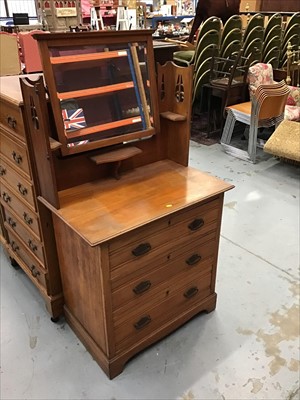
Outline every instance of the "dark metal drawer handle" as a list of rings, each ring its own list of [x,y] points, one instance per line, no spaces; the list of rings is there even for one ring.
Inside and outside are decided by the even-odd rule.
[[[151,288],[151,283],[148,279],[148,281],[144,281],[140,282],[137,286],[133,288],[133,292],[136,294],[139,294],[144,292]]]
[[[197,264],[200,260],[201,262],[202,257],[198,254],[194,254],[185,261],[186,263],[187,264],[191,266]]]
[[[9,203],[11,201],[11,197],[5,192],[3,192],[2,195],[3,200],[7,203]]]
[[[28,245],[30,249],[34,252],[37,251],[38,248],[37,247],[31,239],[28,240]]]
[[[189,298],[187,299],[191,298],[197,294],[199,290],[198,289],[197,287],[193,287],[189,288],[184,294],[184,297]]]
[[[23,214],[23,218],[25,222],[29,225],[31,225],[33,223],[33,219],[29,216],[28,215],[25,211]]]
[[[0,175],[3,176],[6,174],[6,169],[4,167],[0,166]]]
[[[188,225],[188,228],[192,231],[198,230],[200,228],[204,225],[204,220],[201,218],[197,219],[196,219]]]
[[[135,329],[139,330],[140,329],[148,325],[151,321],[151,317],[148,315],[141,317],[139,321],[134,324]]]
[[[139,256],[145,254],[151,250],[151,246],[150,243],[143,243],[139,245],[134,249],[132,250],[132,254],[135,256]]]
[[[33,264],[30,268],[31,273],[33,277],[38,277],[36,276],[40,275],[40,273]]]
[[[7,122],[8,124],[12,129],[16,129],[17,122],[15,118],[10,116],[7,117]]]
[[[14,150],[12,153],[12,157],[14,161],[18,164],[21,164],[22,160],[22,156],[19,154],[17,154]]]
[[[25,187],[20,183],[19,182],[17,186],[19,191],[24,197],[27,193],[28,193],[28,191],[26,187]]]
[[[11,244],[12,249],[15,253],[18,249],[19,251],[19,246],[13,241],[12,240]]]
[[[13,228],[17,227],[16,226],[16,222],[10,217],[9,216],[8,221],[9,225]]]

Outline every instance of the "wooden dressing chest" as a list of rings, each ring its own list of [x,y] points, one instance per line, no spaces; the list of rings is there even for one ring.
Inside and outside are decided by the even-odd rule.
[[[28,131],[38,169],[40,193],[39,202],[52,212],[65,303],[64,310],[67,321],[108,376],[112,378],[121,372],[125,364],[133,355],[171,332],[201,311],[212,311],[216,304],[215,286],[221,218],[224,192],[233,187],[227,183],[188,167],[189,131],[191,116],[191,90],[193,67],[181,68],[170,63],[165,66],[157,66],[158,75],[156,80],[151,31],[135,31],[37,35],[55,124],[55,129],[48,117],[44,84],[42,80],[21,84],[29,127]]]

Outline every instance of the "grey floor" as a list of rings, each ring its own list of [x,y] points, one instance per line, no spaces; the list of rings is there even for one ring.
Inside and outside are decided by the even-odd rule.
[[[51,322],[46,312],[41,297],[22,271],[13,269],[1,251],[1,399],[131,399],[179,399],[183,400],[210,399],[273,399],[299,400],[299,196],[299,168],[282,163],[267,155],[262,155],[258,164],[254,165],[233,158],[223,153],[218,144],[207,147],[191,142],[190,165],[233,183],[236,188],[226,194],[221,235],[217,282],[218,301],[216,310],[212,313],[199,315],[169,336],[138,355],[127,363],[123,373],[110,382],[63,319],[57,324]]]

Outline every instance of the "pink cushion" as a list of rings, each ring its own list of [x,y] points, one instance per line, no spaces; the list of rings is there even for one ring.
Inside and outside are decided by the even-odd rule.
[[[296,106],[300,107],[300,88],[298,87],[293,86],[289,86],[290,92],[290,93],[287,100],[287,104],[292,106]]]
[[[300,121],[300,106],[295,106],[287,105],[285,106],[284,119],[291,121]]]
[[[259,63],[257,63],[249,68],[248,77],[248,78],[250,97],[252,97],[256,90],[259,85],[266,84],[270,84],[274,83],[273,76],[273,69],[271,64]]]

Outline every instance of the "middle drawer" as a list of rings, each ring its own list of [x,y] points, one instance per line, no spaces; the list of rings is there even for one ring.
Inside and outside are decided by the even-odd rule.
[[[7,185],[11,187],[17,194],[31,205],[32,205],[36,211],[36,208],[34,190],[32,183],[20,175],[19,175],[17,171],[4,160],[0,158],[1,167],[5,170],[5,174],[1,175],[1,180],[7,183]]]

